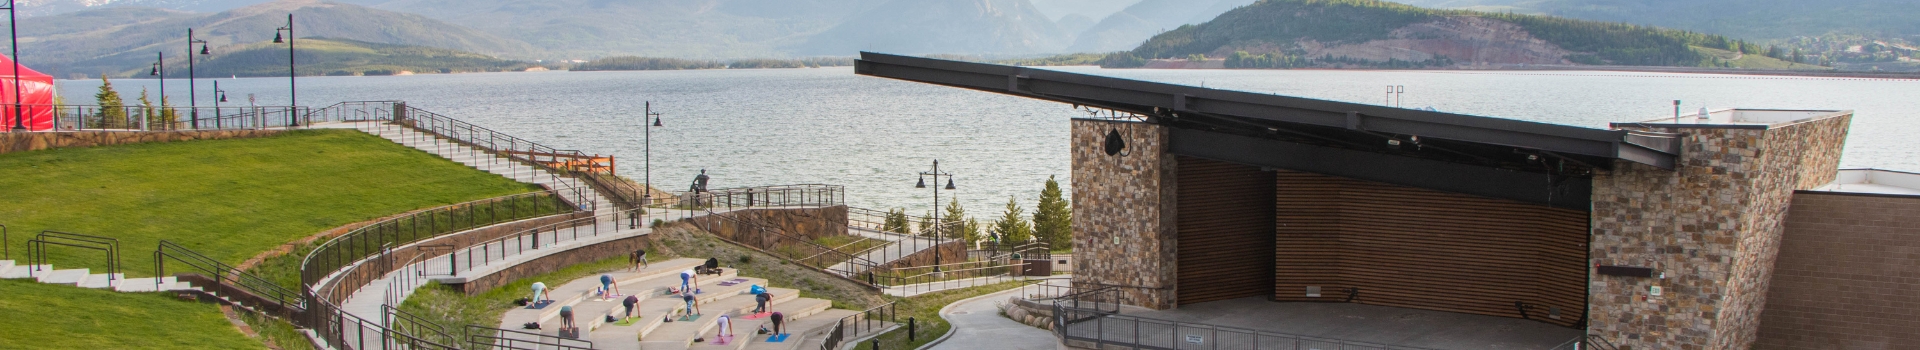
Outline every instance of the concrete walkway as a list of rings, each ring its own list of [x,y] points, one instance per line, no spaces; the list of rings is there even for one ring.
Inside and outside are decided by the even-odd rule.
[[[941,315],[953,324],[954,329],[951,337],[930,349],[935,350],[1007,349],[1016,350],[1049,350],[1058,348],[1058,341],[1050,331],[1022,324],[1000,315],[999,304],[1006,303],[1008,299],[1017,295],[1022,289],[1013,289],[959,302],[944,309]]]
[[[855,236],[884,240],[892,242],[887,245],[863,253],[861,257],[867,261],[883,265],[930,248],[947,241],[937,241],[930,239],[912,237],[890,232],[886,232],[857,227],[849,227],[848,233]],[[864,273],[866,269],[862,268],[854,274]]]

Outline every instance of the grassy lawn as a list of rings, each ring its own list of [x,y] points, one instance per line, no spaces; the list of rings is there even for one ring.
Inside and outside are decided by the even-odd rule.
[[[0,349],[263,349],[263,344],[242,334],[223,317],[216,305],[183,301],[161,293],[124,293],[36,283],[29,280],[0,280],[0,308],[8,317],[0,317]]]
[[[15,260],[23,260],[24,242],[43,229],[117,238],[121,242],[123,272],[136,276],[151,275],[152,250],[160,239],[169,240],[233,265],[273,247],[342,225],[429,207],[530,191],[537,188],[473,169],[357,131],[312,129],[267,138],[142,144],[89,148],[61,149],[0,155],[0,169],[10,169],[0,182],[9,200],[0,202],[0,225],[8,225]],[[52,263],[61,268],[84,267],[100,271],[105,268],[101,252],[57,247],[50,252]]]
[[[886,349],[915,349],[936,339],[947,333],[951,328],[951,324],[939,316],[939,310],[948,305],[966,299],[1019,287],[1029,283],[1021,281],[1016,281],[923,294],[910,297],[897,299],[896,309],[898,322],[902,323],[902,327],[876,337]],[[912,341],[908,341],[908,332],[904,325],[909,316],[915,319],[916,327]],[[866,349],[867,340],[859,349]]]

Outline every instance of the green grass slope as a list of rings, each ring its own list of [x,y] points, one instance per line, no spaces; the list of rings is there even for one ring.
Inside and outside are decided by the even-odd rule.
[[[534,66],[527,62],[500,59],[485,55],[455,50],[417,46],[373,43],[346,39],[314,38],[297,40],[296,54],[301,75],[393,75],[403,71],[417,73],[451,73],[517,71]],[[193,67],[202,76],[220,77],[225,76],[285,76],[287,72],[287,51],[285,45],[263,42],[227,48],[230,52],[210,57]],[[169,76],[185,76],[188,67],[183,63],[169,65]],[[146,74],[141,70],[135,70],[134,75]]]
[[[43,229],[118,238],[121,244],[123,271],[134,276],[152,275],[152,251],[160,239],[169,240],[233,265],[276,246],[338,226],[424,208],[530,191],[536,188],[470,168],[357,131],[313,129],[264,138],[140,144],[90,148],[61,149],[0,155],[0,169],[10,169],[0,182],[8,200],[0,201],[0,224],[8,225],[14,260],[24,259],[24,242]],[[100,252],[57,248],[50,251],[51,262],[61,268],[87,267],[101,272],[106,267]],[[0,314],[20,314],[1,307]]]
[[[122,293],[37,283],[27,280],[0,280],[0,309],[8,316],[0,318],[0,349],[263,349],[263,343],[243,335],[223,317],[216,305],[182,301],[162,293]]]

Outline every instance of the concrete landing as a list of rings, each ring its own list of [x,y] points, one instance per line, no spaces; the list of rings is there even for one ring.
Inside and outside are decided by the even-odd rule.
[[[1157,319],[1209,324],[1287,334],[1433,349],[1489,350],[1512,349],[1536,350],[1552,348],[1582,334],[1579,330],[1523,319],[1346,303],[1284,303],[1267,301],[1262,296],[1186,305],[1174,310],[1123,310],[1122,314]]]

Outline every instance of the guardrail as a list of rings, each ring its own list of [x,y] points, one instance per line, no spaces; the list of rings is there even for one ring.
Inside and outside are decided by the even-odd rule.
[[[818,244],[806,239],[789,234],[780,228],[737,217],[724,212],[716,212],[708,209],[708,216],[736,225],[740,228],[733,239],[722,238],[738,244],[766,251],[775,256],[806,266],[841,276],[853,276],[856,272],[871,269],[876,264],[861,257]],[[804,250],[792,257],[778,253],[782,244]],[[741,238],[752,234],[760,244],[745,241]],[[712,227],[702,227],[703,230],[714,231]],[[695,224],[702,224],[699,220],[695,220]]]
[[[430,251],[441,250],[451,252],[454,248],[453,244],[415,245],[416,254],[412,254],[412,257],[396,266],[389,266],[386,270],[391,271],[389,281],[383,294],[383,306],[390,305],[398,305],[405,300],[414,288],[422,284],[427,280],[423,265],[415,264],[427,257]],[[390,263],[393,259],[381,259]],[[388,248],[388,255],[391,255],[391,248]]]
[[[474,325],[469,325],[466,329],[468,350],[488,349],[535,350],[589,350],[594,349],[593,342],[586,340],[565,338],[537,333],[503,329]]]
[[[454,232],[547,215],[588,210],[568,203],[592,203],[581,189],[569,188],[511,195],[434,208],[380,221],[351,231],[324,242],[303,260],[301,271],[303,285],[319,288],[320,296],[334,299],[335,303],[343,302],[344,295],[334,292],[334,288],[344,285],[359,286],[379,276],[341,277],[356,279],[347,282],[335,281],[329,287],[321,284],[322,279],[350,265],[375,256],[387,245],[400,246]]]
[[[42,232],[27,242],[29,255],[29,277],[40,277],[35,274],[49,264],[48,245],[103,251],[106,255],[107,263],[107,274],[110,286],[112,281],[119,278],[120,257],[118,240],[113,238],[48,230]]]
[[[837,321],[827,334],[820,349],[825,350],[838,350],[843,342],[849,337],[877,331],[880,326],[884,326],[888,323],[897,322],[897,301],[888,303],[865,310],[858,314],[846,316]]]
[[[1600,350],[1616,350],[1619,348],[1603,337],[1591,334],[1583,334],[1559,345],[1550,350],[1581,350],[1585,349]]]
[[[241,130],[300,126],[309,110],[307,106],[248,106],[218,107],[148,106],[130,105],[117,106],[40,104],[23,106],[23,111],[30,115],[48,109],[52,115],[52,129],[42,131],[176,131]]]
[[[450,334],[441,326],[423,317],[418,316],[391,305],[382,305],[382,319],[389,330],[416,338],[432,340],[439,344],[455,345],[460,343],[460,339]]]
[[[305,326],[313,330],[316,337],[333,348],[348,349],[395,349],[460,350],[456,345],[436,342],[403,332],[392,330],[383,325],[383,320],[366,320],[343,310],[336,304],[324,298],[310,298],[314,301],[303,317],[307,320]],[[310,288],[306,291],[310,296],[315,292]]]
[[[4,225],[0,225],[0,260],[11,260],[10,253],[10,240],[8,237],[7,227]]]
[[[162,240],[157,245],[154,255],[154,277],[156,290],[166,290],[162,284],[162,277],[166,276],[166,260],[171,259],[213,279],[216,283],[238,289],[276,304],[277,309],[291,311],[295,314],[307,307],[300,293],[281,286],[273,282],[166,240]],[[237,302],[243,299],[233,299]]]
[[[1334,350],[1436,350],[1425,348],[1393,345],[1298,335],[1200,323],[1165,320],[1119,314],[1120,296],[1116,287],[1100,287],[1095,289],[1054,297],[1052,321],[1055,335],[1064,345],[1091,348],[1124,347],[1134,349],[1173,350],[1204,349],[1311,349]]]
[[[631,210],[607,213],[589,217],[577,218],[524,230],[520,233],[469,244],[463,247],[450,246],[444,260],[437,256],[423,258],[422,271],[423,276],[454,276],[497,261],[507,260],[528,252],[538,251],[544,247],[551,247],[562,243],[599,236],[603,225],[610,225],[614,234],[623,229],[640,229],[633,222],[641,210]]]

